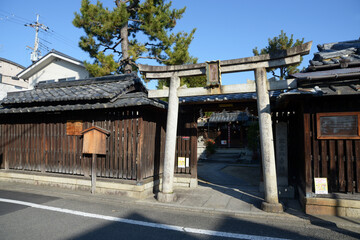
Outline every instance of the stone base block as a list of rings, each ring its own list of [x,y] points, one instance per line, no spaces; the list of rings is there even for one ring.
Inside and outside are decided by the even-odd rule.
[[[263,211],[268,212],[275,213],[279,213],[283,212],[283,205],[280,203],[272,203],[262,202],[262,206],[261,207]]]
[[[167,193],[159,192],[157,195],[157,200],[160,202],[167,203],[176,201],[177,197],[175,193]]]
[[[295,198],[295,191],[294,187],[289,185],[290,186],[279,186],[278,184],[278,194],[279,198],[288,198],[292,199]],[[259,187],[259,191],[263,193],[264,192],[265,192],[264,182],[260,182]]]
[[[78,176],[74,176],[55,174],[45,174],[33,172],[8,171],[4,170],[0,170],[0,181],[18,182],[27,184],[42,185],[64,188],[75,190],[82,190],[91,191],[91,179]],[[98,178],[96,184],[96,189],[95,193],[113,194],[120,195],[125,195],[132,198],[143,199],[153,195],[153,189],[159,185],[159,180],[151,181],[144,183],[138,186],[135,181],[107,180]]]

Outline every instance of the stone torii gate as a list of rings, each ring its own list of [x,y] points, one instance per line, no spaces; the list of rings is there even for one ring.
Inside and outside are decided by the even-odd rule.
[[[262,160],[265,194],[265,202],[262,203],[262,210],[270,212],[282,212],[283,208],[278,199],[277,181],[272,126],[271,120],[270,101],[268,91],[286,89],[296,88],[296,80],[271,81],[267,81],[266,68],[280,67],[295,64],[300,62],[300,56],[309,54],[313,42],[309,42],[299,46],[273,54],[268,54],[244,58],[222,61],[218,63],[222,73],[229,73],[247,71],[254,71],[255,75],[255,83],[249,84],[220,85],[207,87],[189,88],[180,88],[180,77],[206,75],[206,63],[185,65],[159,66],[139,65],[139,71],[144,75],[146,79],[170,79],[169,89],[161,90],[150,90],[148,96],[151,98],[169,97],[167,120],[163,179],[162,190],[158,195],[158,200],[164,202],[170,202],[176,199],[173,189],[177,126],[179,103],[179,97],[222,94],[257,92],[257,106],[259,118],[260,140],[261,144]]]

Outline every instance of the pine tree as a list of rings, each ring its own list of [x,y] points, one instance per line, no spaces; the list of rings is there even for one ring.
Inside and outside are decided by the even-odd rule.
[[[280,50],[284,50],[301,45],[303,44],[304,40],[304,38],[300,40],[298,38],[294,41],[293,37],[293,33],[290,38],[281,29],[281,34],[277,37],[271,38],[273,39],[268,38],[268,46],[264,48],[259,51],[257,47],[256,46],[253,50],[253,54],[256,56],[260,54],[271,54],[276,52]],[[278,68],[271,68],[267,69],[267,72],[272,72],[273,76],[281,80],[287,79],[289,75],[300,71],[297,67],[301,64],[302,60],[302,56],[301,59],[300,63],[292,65],[281,67],[279,67],[280,75],[276,75],[275,70]]]
[[[86,69],[94,76],[101,76],[116,73],[130,72],[136,69],[136,61],[141,58],[153,59],[162,64],[169,65],[177,64],[196,63],[197,59],[189,55],[188,49],[196,29],[194,29],[189,33],[184,32],[172,33],[178,19],[181,19],[186,8],[178,9],[171,9],[171,1],[166,4],[166,0],[145,0],[141,2],[138,0],[115,0],[115,6],[111,11],[107,8],[99,1],[95,4],[91,4],[89,0],[82,0],[80,13],[75,13],[75,17],[73,21],[74,26],[81,28],[85,31],[86,35],[81,37],[79,45],[83,50],[89,53],[90,57],[95,59],[93,63],[85,62]]]
[[[186,85],[188,88],[197,87],[202,87],[206,86],[206,84],[207,80],[205,75],[200,75],[202,76],[181,77],[180,80],[180,85],[182,86]],[[160,79],[159,78],[157,87],[158,89],[162,89],[165,87],[169,87],[169,81],[166,79]]]

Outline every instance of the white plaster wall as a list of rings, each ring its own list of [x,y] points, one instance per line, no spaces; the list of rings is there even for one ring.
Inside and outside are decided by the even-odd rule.
[[[23,69],[17,66],[7,62],[3,61],[0,60],[0,73],[4,75],[15,76],[20,72],[23,70]]]
[[[84,66],[76,65],[71,63],[60,59],[56,59],[56,60],[52,62],[45,67],[29,78],[29,82],[30,88],[33,88],[36,84],[37,83],[41,81],[52,80],[58,81],[58,79],[65,78],[75,77],[75,79],[84,79],[89,77],[89,73],[87,71]]]
[[[15,76],[23,70],[23,69],[17,66],[7,62],[3,61],[0,60],[0,74],[2,74],[2,83],[5,83],[9,85],[17,86],[21,87],[26,88],[28,87],[28,83],[23,80],[19,79],[20,80],[13,80],[12,77],[17,77]]]
[[[6,97],[8,92],[21,91],[26,90],[26,89],[21,87],[9,85],[7,84],[0,83],[0,100],[1,100]]]

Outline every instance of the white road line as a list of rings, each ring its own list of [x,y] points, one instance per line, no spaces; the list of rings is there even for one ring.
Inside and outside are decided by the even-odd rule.
[[[130,224],[161,229],[168,230],[177,231],[187,233],[201,234],[206,235],[222,237],[241,239],[258,240],[285,240],[282,238],[275,238],[262,236],[241,234],[236,233],[224,232],[208,230],[177,226],[173,225],[162,224],[121,218],[90,213],[61,208],[54,207],[28,202],[9,199],[0,198],[0,202],[3,202],[15,204],[22,205],[34,208],[75,215],[85,217],[98,219],[110,221]]]

